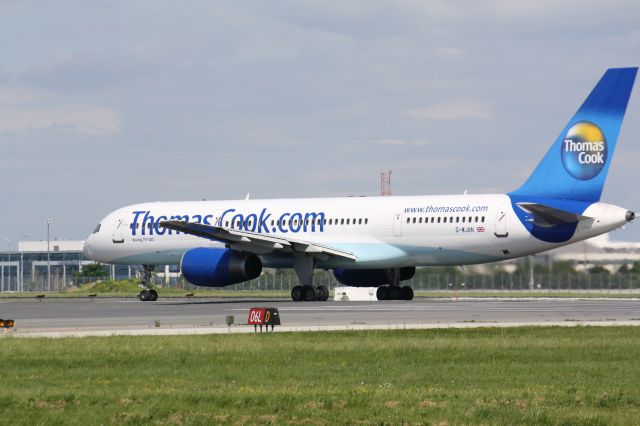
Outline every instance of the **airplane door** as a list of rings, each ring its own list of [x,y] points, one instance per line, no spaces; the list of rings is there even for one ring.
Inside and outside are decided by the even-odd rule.
[[[508,237],[508,213],[510,208],[510,204],[504,204],[498,211],[496,218],[494,235],[499,238],[504,238]]]
[[[124,239],[125,233],[128,227],[124,216],[117,219],[115,225],[113,233],[112,238],[113,243],[124,243]]]
[[[398,213],[394,214],[393,226],[393,230],[394,236],[398,237],[402,236],[402,213]]]

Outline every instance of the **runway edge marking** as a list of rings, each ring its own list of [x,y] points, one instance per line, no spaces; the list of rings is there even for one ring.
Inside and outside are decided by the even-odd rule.
[[[497,328],[532,327],[568,327],[591,326],[602,327],[625,326],[640,326],[640,320],[631,320],[627,321],[578,321],[491,323],[487,322],[469,323],[443,323],[421,324],[364,324],[342,325],[312,326],[279,326],[277,333],[288,332],[354,331],[377,330],[405,330],[438,329]],[[253,327],[231,328],[224,327],[202,328],[144,329],[132,330],[104,330],[41,332],[27,332],[23,333],[17,332],[5,335],[0,338],[54,338],[77,337],[145,336],[199,335],[216,334],[231,334],[254,333]]]

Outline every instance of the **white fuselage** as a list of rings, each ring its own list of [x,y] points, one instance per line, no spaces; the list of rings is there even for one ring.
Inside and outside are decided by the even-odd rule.
[[[593,203],[582,214],[594,219],[580,222],[570,240],[560,243],[544,242],[531,235],[517,216],[508,195],[464,195],[324,198],[177,202],[157,202],[132,205],[113,211],[101,221],[98,231],[91,234],[85,243],[85,253],[89,258],[106,263],[162,265],[179,264],[185,251],[197,247],[225,247],[222,243],[166,229],[157,225],[164,220],[180,220],[303,240],[325,245],[355,254],[356,260],[333,257],[318,262],[318,268],[393,268],[406,266],[461,265],[491,262],[537,253],[605,233],[625,224],[626,209],[603,203]],[[251,251],[260,256],[265,267],[292,267],[292,258],[254,245],[246,248],[241,241],[225,246],[240,251]]]

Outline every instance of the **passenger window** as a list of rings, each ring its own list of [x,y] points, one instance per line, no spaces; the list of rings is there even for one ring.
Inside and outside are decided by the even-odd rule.
[[[416,221],[416,219],[414,216],[413,218],[413,222],[415,225]]]
[[[485,220],[485,216],[482,216],[481,220],[484,224]]]
[[[460,217],[456,217],[456,223],[459,223]]]
[[[407,218],[406,223],[410,223],[410,218]]]
[[[465,222],[466,217],[462,217],[462,223],[466,223]]]
[[[344,218],[340,219],[340,224],[343,225],[344,225]]]
[[[359,225],[362,225],[362,218],[360,218],[358,222]]]
[[[441,217],[438,217],[437,219],[437,223],[441,223]]]
[[[347,218],[346,223],[348,226],[350,223],[350,219]]]
[[[368,218],[365,218],[365,225],[368,224]]]

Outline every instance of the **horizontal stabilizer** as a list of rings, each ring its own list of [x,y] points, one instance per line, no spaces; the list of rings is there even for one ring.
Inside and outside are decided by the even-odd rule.
[[[580,221],[593,219],[592,218],[538,203],[533,203],[521,202],[516,205],[529,214],[533,215],[533,224],[543,227],[551,227],[576,223]]]

